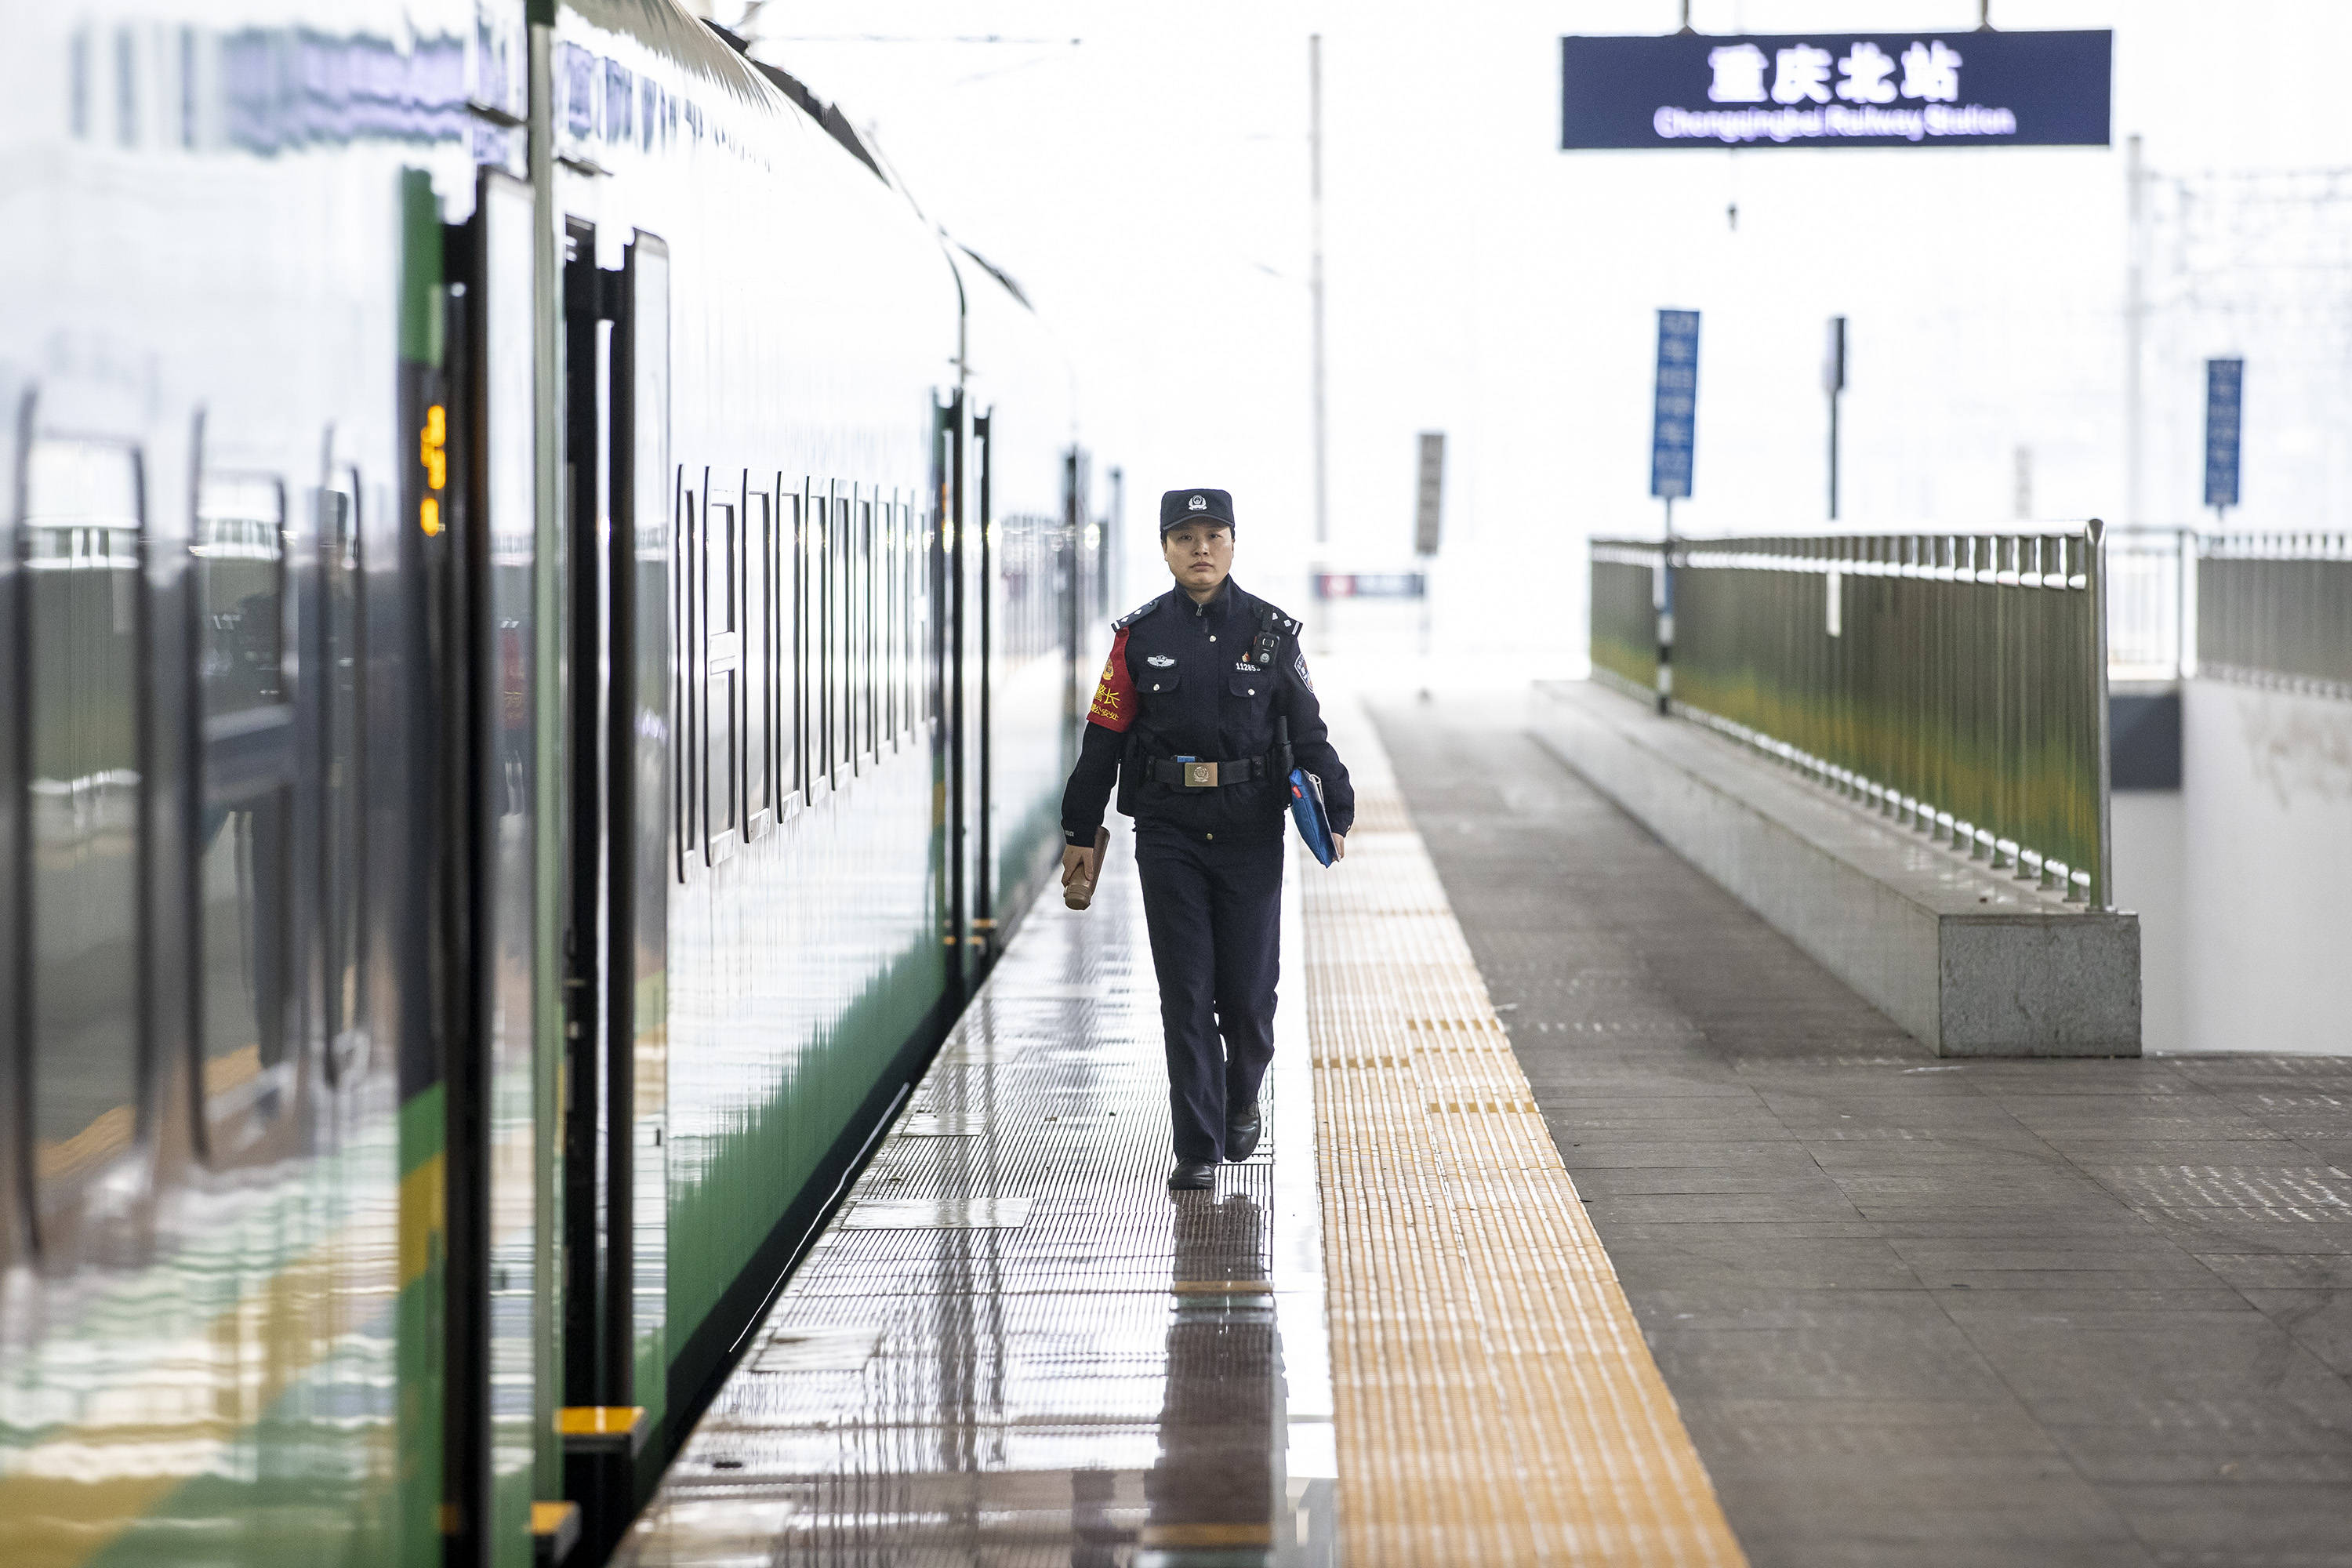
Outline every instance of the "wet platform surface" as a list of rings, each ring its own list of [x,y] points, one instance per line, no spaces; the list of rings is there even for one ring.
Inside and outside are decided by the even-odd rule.
[[[1222,1168],[1216,1191],[1173,1194],[1159,1016],[1131,854],[1118,840],[1092,910],[1074,914],[1049,893],[1024,922],[835,1218],[787,1287],[614,1561],[633,1564],[1051,1564],[1055,1568],[1330,1563],[1334,1466],[1307,1058],[1293,1009],[1279,1016],[1267,1137],[1252,1161]]]
[[[1408,804],[1548,1123],[1750,1561],[1760,1565],[2230,1564],[2255,1568],[2352,1563],[2352,1060],[2258,1056],[2065,1062],[1939,1062],[1525,737],[1516,702],[1376,708]]]
[[[1285,968],[1265,1146],[1207,1193],[1168,1194],[1169,1140],[1158,1015],[1131,858],[1118,843],[1093,911],[1073,916],[1053,900],[1033,912],[673,1467],[618,1560],[631,1564],[1071,1564],[1071,1568],[1496,1563],[1739,1568],[1741,1553],[1542,1119],[1370,725],[1351,704],[1327,701],[1360,807],[1347,861],[1326,871],[1295,852],[1286,887]]]

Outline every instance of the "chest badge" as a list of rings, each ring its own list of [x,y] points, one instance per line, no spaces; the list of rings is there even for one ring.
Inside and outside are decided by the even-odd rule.
[[[1177,662],[1174,658],[1166,655],[1153,654],[1147,657],[1147,664],[1156,668],[1171,668]]]

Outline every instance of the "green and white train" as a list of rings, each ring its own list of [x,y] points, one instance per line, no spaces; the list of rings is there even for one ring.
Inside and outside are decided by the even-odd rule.
[[[1010,279],[926,224],[835,110],[668,0],[99,0],[10,6],[0,85],[0,1563],[508,1564],[607,1546],[1055,860],[1056,797],[1105,629],[1113,564],[1063,360]]]

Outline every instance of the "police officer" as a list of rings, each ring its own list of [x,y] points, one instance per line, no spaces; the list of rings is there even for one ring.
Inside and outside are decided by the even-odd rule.
[[[1299,624],[1231,581],[1235,526],[1230,494],[1220,489],[1171,489],[1161,497],[1159,533],[1175,586],[1119,621],[1063,803],[1065,886],[1096,879],[1098,828],[1116,781],[1120,812],[1135,819],[1135,849],[1161,1002],[1176,1166],[1168,1184],[1176,1190],[1213,1188],[1216,1162],[1246,1160],[1261,1138],[1260,1086],[1272,1057],[1284,847],[1291,762],[1321,778],[1336,853],[1352,824],[1353,795],[1346,770],[1330,744],[1298,641]]]

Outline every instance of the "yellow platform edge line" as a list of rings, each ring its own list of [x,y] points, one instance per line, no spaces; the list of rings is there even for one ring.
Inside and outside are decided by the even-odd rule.
[[[1746,1560],[1531,1092],[1368,716],[1344,699],[1325,709],[1355,784],[1359,814],[1347,860],[1327,872],[1300,860],[1308,1043],[1314,1067],[1343,1560],[1355,1568],[1494,1562],[1744,1568]]]

